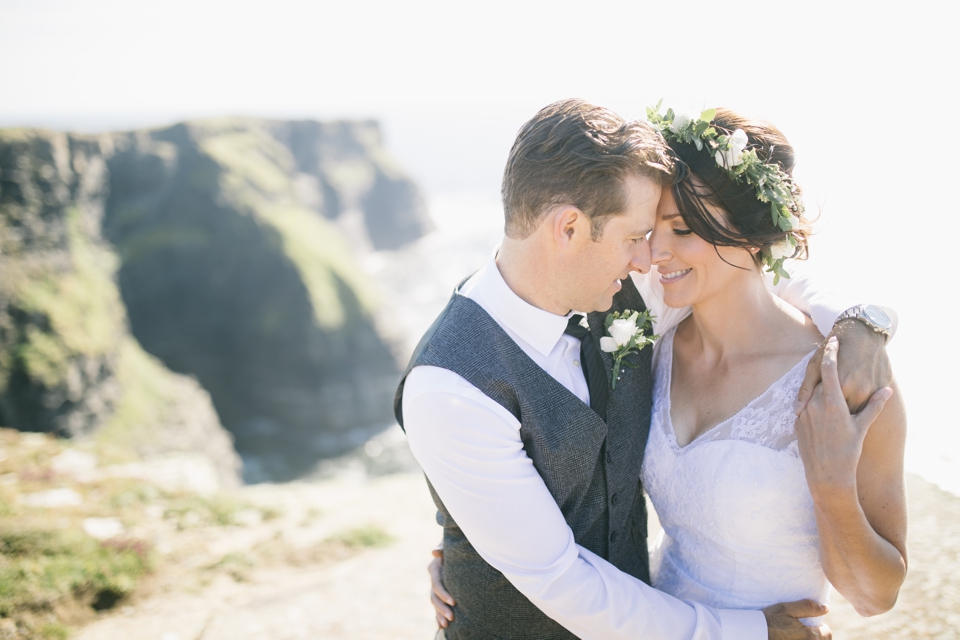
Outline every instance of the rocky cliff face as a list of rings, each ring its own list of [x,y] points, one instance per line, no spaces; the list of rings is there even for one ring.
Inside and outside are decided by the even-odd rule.
[[[398,364],[371,319],[377,291],[355,264],[351,247],[396,248],[422,235],[428,224],[420,193],[383,152],[376,123],[281,122],[245,119],[187,122],[166,129],[88,136],[19,131],[5,132],[0,140],[0,239],[3,258],[0,269],[0,424],[74,435],[98,429],[117,415],[138,414],[124,397],[123,363],[156,385],[137,343],[175,372],[193,375],[206,391],[247,462],[248,478],[291,478],[310,468],[319,457],[336,454],[363,441],[376,426],[388,423]],[[125,314],[136,341],[124,341]],[[181,425],[190,422],[183,410],[172,410]],[[165,392],[144,395],[171,397],[169,386]],[[115,269],[121,296],[113,283]]]
[[[5,132],[0,149],[0,311],[0,422],[68,435],[87,434],[109,415],[121,392],[114,375],[118,357],[115,334],[124,324],[123,307],[111,276],[116,264],[110,252],[98,243],[107,187],[107,167],[95,141],[72,140],[68,135],[17,131]]]
[[[194,380],[171,372],[147,355],[129,335],[125,311],[115,280],[116,256],[102,240],[101,228],[109,187],[109,172],[100,140],[57,133],[20,130],[0,132],[0,424],[69,436],[109,435],[130,450],[145,455],[189,451],[206,455],[226,485],[237,483],[240,462],[206,392]],[[188,412],[188,419],[169,419]]]

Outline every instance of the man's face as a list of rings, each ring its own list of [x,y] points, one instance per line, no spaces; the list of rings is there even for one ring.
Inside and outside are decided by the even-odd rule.
[[[651,179],[639,176],[629,176],[623,181],[626,197],[626,210],[621,214],[612,216],[607,219],[601,238],[595,242],[591,237],[581,238],[577,245],[576,267],[571,286],[573,309],[586,312],[608,310],[612,305],[613,297],[621,288],[620,280],[628,277],[631,271],[647,272],[650,268],[651,258],[646,236],[654,228],[661,187]]]

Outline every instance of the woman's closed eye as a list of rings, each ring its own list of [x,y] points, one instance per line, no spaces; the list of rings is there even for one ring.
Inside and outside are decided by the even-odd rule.
[[[689,236],[692,232],[692,230],[688,229],[678,228],[674,228],[673,233],[678,236]]]

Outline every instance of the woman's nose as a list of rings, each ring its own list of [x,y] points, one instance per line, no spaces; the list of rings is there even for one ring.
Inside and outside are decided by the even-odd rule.
[[[661,237],[655,230],[650,237],[649,243],[651,255],[651,260],[652,264],[659,264],[666,261],[670,258],[670,252],[663,242]]]

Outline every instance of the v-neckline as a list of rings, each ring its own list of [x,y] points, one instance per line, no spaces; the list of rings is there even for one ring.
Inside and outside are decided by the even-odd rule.
[[[728,423],[737,417],[790,375],[799,367],[807,363],[816,350],[814,349],[800,360],[781,376],[773,382],[758,395],[753,398],[736,412],[727,418],[721,421],[702,432],[686,444],[681,446],[676,434],[672,418],[672,379],[674,355],[674,338],[678,327],[674,327],[664,339],[663,349],[667,352],[663,355],[668,356],[666,363],[666,393],[665,420],[669,436],[674,447],[681,452],[685,451],[722,426]]]

